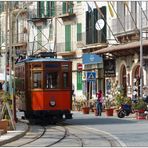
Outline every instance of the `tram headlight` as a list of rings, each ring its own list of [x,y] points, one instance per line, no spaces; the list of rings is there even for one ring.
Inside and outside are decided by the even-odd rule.
[[[57,104],[56,103],[55,100],[50,100],[50,106],[53,107]]]

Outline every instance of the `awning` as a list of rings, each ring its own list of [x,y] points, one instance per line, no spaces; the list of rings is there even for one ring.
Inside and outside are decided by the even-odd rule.
[[[121,56],[119,55],[125,56],[130,54],[134,54],[135,52],[139,52],[140,50],[140,41],[135,41],[137,42],[132,42],[125,44],[116,45],[101,49],[93,52],[93,53],[100,54],[111,53],[117,56]],[[148,40],[143,40],[142,45],[144,50],[145,45],[146,46],[148,46]],[[143,51],[146,52],[146,50]],[[148,50],[147,51],[148,53]]]
[[[67,57],[75,56],[76,52],[74,51],[71,51],[67,52],[58,52],[57,54],[58,56]]]

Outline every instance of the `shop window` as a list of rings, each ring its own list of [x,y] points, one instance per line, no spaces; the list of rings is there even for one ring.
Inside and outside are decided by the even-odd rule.
[[[35,72],[33,75],[33,88],[41,88],[41,72]]]

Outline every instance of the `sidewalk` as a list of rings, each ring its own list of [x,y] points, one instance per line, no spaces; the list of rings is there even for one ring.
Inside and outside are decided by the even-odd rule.
[[[20,138],[23,137],[28,130],[28,126],[27,123],[23,123],[25,122],[18,121],[16,124],[16,130],[9,131],[8,130],[6,134],[0,135],[0,146],[1,146],[7,143],[11,142]]]

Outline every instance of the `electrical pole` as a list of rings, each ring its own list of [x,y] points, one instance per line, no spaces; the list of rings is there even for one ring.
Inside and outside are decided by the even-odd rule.
[[[7,34],[8,36],[7,32],[8,34],[8,2],[7,1],[3,4],[5,4],[5,10],[6,14],[5,21],[5,86],[4,84],[5,88],[4,86],[5,93],[7,90],[7,59],[8,45],[7,47],[8,42],[7,44],[8,37]]]
[[[54,52],[57,52],[57,10],[56,1],[55,4],[55,31],[54,36],[55,40],[54,41]]]

